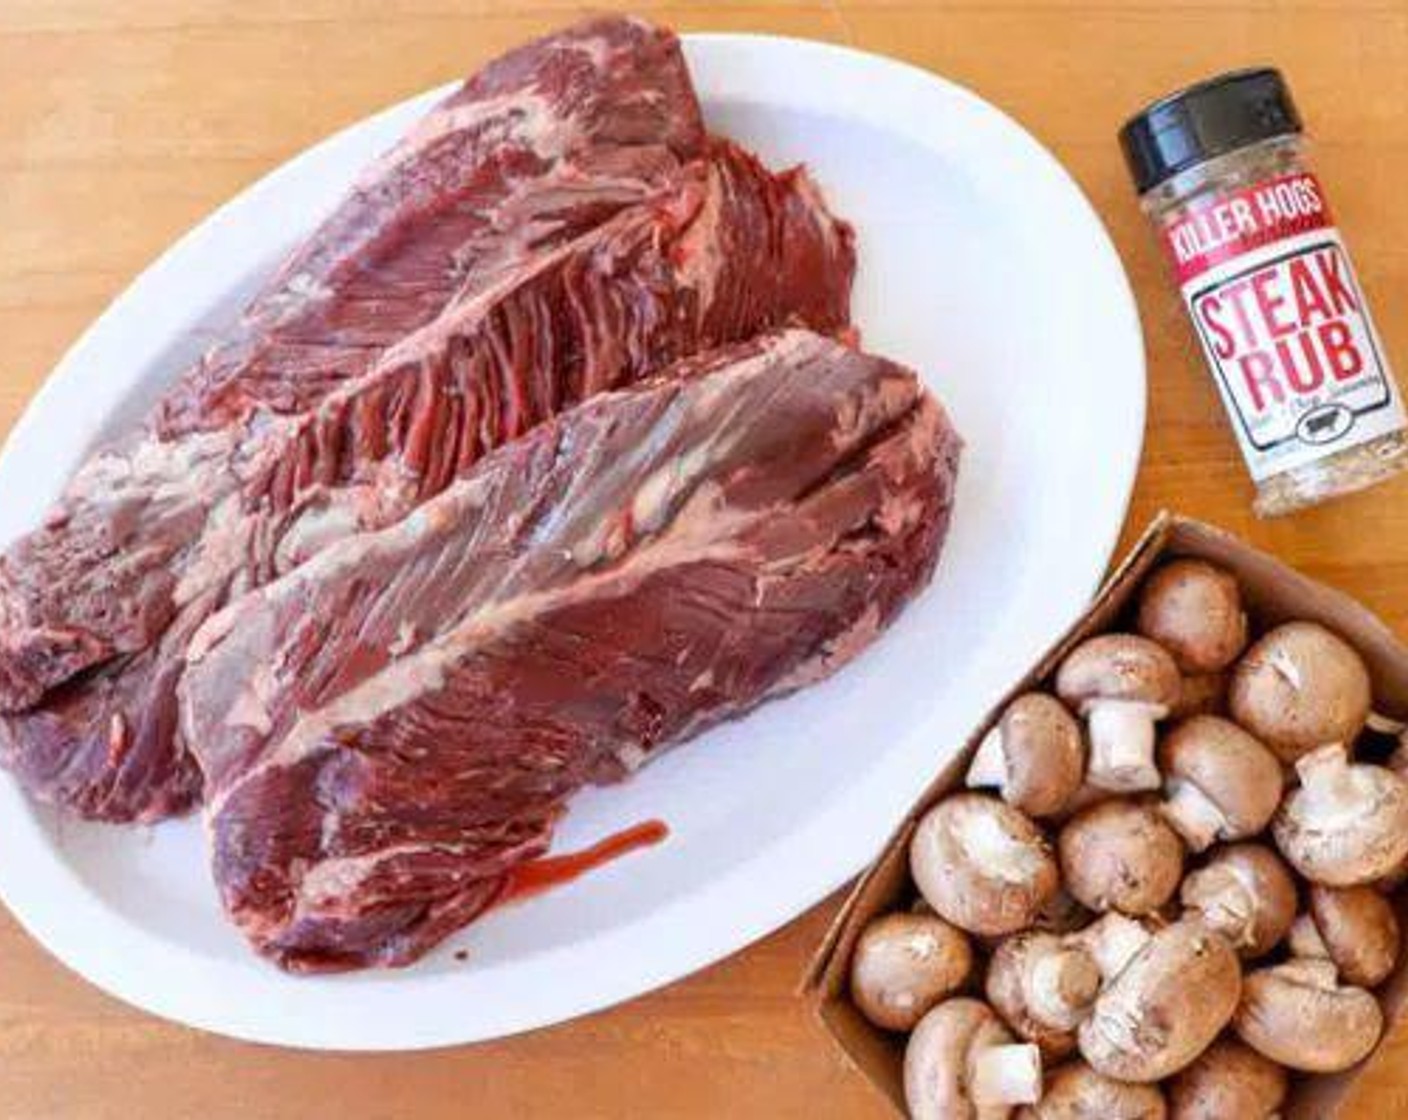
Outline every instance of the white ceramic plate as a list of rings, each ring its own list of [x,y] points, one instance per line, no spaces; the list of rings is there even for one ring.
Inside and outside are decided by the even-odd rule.
[[[555,845],[568,850],[648,817],[668,821],[671,839],[558,890],[487,916],[409,971],[292,979],[256,958],[218,912],[194,820],[138,830],[82,825],[31,805],[8,779],[0,781],[0,894],[29,931],[70,967],[121,998],[163,1016],[229,1035],[293,1046],[352,1049],[419,1048],[488,1038],[564,1020],[669,982],[729,954],[801,913],[863,867],[916,794],[988,707],[1086,603],[1116,542],[1141,449],[1145,375],[1137,310],[1112,245],[1078,188],[1034,138],[981,99],[926,72],[851,50],[786,39],[726,35],[690,37],[686,47],[710,125],[756,149],[773,164],[808,161],[836,209],[857,225],[862,263],[855,309],[867,346],[916,366],[949,406],[967,442],[954,525],[935,582],[876,647],[836,679],[699,738],[619,787],[585,792],[574,804]],[[263,180],[181,239],[112,304],[65,357],[13,432],[0,462],[0,545],[35,523],[94,440],[140,414],[159,386],[191,358],[364,165],[447,90],[433,90],[325,140]]]

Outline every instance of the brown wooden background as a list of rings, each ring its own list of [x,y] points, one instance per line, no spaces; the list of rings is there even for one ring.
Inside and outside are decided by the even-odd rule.
[[[1399,627],[1408,621],[1408,481],[1283,522],[1254,523],[1236,452],[1137,212],[1113,140],[1122,118],[1152,96],[1224,68],[1268,61],[1287,70],[1319,143],[1320,163],[1391,351],[1408,367],[1408,1],[1056,0],[1026,4],[708,0],[663,4],[642,0],[634,8],[682,30],[753,30],[841,41],[915,62],[970,86],[1026,123],[1074,172],[1111,229],[1140,297],[1151,363],[1149,437],[1126,540],[1162,505],[1221,523],[1358,595]],[[305,0],[0,0],[0,434],[8,428],[54,362],[90,319],[168,242],[255,178],[318,138],[400,98],[460,75],[491,54],[592,9],[566,0]],[[833,899],[766,941],[692,979],[603,1015],[503,1043],[410,1056],[304,1055],[239,1044],[161,1023],[108,999],[54,962],[6,916],[0,916],[0,1118],[265,1117],[798,1117],[878,1115],[874,1100],[813,1029],[790,992],[835,903]],[[1408,1115],[1407,1027],[1365,1074],[1353,1117]]]

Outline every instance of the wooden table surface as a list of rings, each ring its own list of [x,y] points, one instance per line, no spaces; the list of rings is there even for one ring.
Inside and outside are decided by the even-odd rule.
[[[1049,0],[1033,3],[699,0],[659,5],[643,0],[635,9],[682,30],[753,30],[833,40],[900,57],[967,84],[1023,122],[1070,167],[1109,226],[1139,295],[1150,359],[1149,423],[1144,459],[1125,540],[1164,505],[1222,524],[1360,597],[1398,627],[1408,622],[1408,480],[1276,524],[1255,523],[1237,454],[1132,197],[1113,137],[1122,118],[1152,96],[1222,69],[1268,61],[1286,69],[1319,143],[1320,163],[1390,350],[1408,372],[1408,3],[1220,0]],[[316,139],[382,106],[462,74],[493,53],[591,10],[565,0],[304,0],[0,0],[0,434],[7,430],[55,361],[91,318],[176,236],[245,185]],[[693,978],[604,1014],[507,1042],[408,1056],[305,1055],[227,1041],[154,1020],[103,995],[49,958],[7,915],[0,917],[0,1118],[333,1117],[795,1117],[880,1115],[874,1099],[811,1024],[791,991],[837,902],[833,898],[769,939]],[[1350,1112],[1353,1117],[1408,1115],[1408,1027],[1367,1070]]]

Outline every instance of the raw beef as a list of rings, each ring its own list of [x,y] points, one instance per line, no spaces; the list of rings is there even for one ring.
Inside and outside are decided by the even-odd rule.
[[[309,971],[406,964],[496,902],[512,869],[544,851],[568,796],[586,783],[619,780],[670,744],[834,671],[869,644],[929,577],[948,524],[959,443],[942,410],[907,370],[807,331],[784,331],[693,359],[648,385],[598,396],[500,449],[396,526],[346,539],[211,618],[193,640],[181,698],[186,736],[208,777],[206,813],[216,879],[227,910],[258,949],[289,970]]]
[[[465,298],[541,248],[580,234],[621,209],[655,192],[706,145],[698,105],[674,35],[639,22],[613,18],[595,21],[514,51],[474,76],[363,176],[339,207],[290,258],[222,343],[175,383],[145,430],[106,449],[78,474],[44,528],[0,558],[0,712],[23,710],[78,672],[118,655],[138,655],[158,639],[173,617],[174,566],[204,517],[203,500],[182,501],[186,466],[199,467],[228,442],[228,431],[261,403],[288,413],[315,405],[333,386],[367,372],[387,347],[434,319],[455,295]]]
[[[682,162],[703,155],[705,139],[699,106],[674,34],[628,17],[589,21],[523,47],[493,61],[427,115],[405,138],[362,174],[340,207],[292,255],[247,310],[238,328],[160,403],[156,425],[164,437],[223,426],[256,404],[293,412],[317,402],[331,385],[364,372],[385,348],[434,318],[452,297],[484,286],[532,252],[586,231],[625,206],[640,201]]]
[[[805,174],[772,175],[739,148],[714,140],[705,158],[687,165],[646,201],[621,211],[571,240],[537,251],[458,294],[438,317],[387,349],[367,371],[327,390],[313,406],[289,415],[257,408],[220,427],[98,455],[78,474],[61,515],[10,553],[4,569],[5,666],[25,668],[22,644],[45,630],[16,624],[31,606],[15,589],[45,586],[43,618],[110,659],[49,692],[41,705],[0,722],[0,754],[33,792],[99,819],[152,819],[190,807],[200,780],[176,733],[174,690],[183,650],[196,626],[227,600],[287,571],[342,536],[393,523],[492,449],[589,394],[646,377],[684,355],[791,321],[834,330],[846,324],[854,260],[850,230],[829,215]]]

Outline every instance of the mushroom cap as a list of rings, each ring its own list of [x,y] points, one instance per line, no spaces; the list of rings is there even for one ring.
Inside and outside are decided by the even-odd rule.
[[[1310,892],[1310,911],[1322,941],[1345,983],[1367,988],[1375,987],[1388,978],[1398,960],[1401,948],[1401,929],[1392,905],[1384,896],[1368,886],[1337,888],[1312,885]]]
[[[1056,691],[1062,700],[1083,710],[1099,700],[1119,700],[1145,703],[1168,711],[1179,701],[1181,677],[1171,655],[1156,642],[1139,635],[1120,633],[1107,633],[1087,639],[1068,654],[1057,670]]]
[[[1171,1120],[1268,1120],[1278,1113],[1286,1097],[1288,1080],[1285,1070],[1269,1059],[1233,1037],[1225,1036],[1216,1041],[1194,1063],[1172,1080],[1168,1088]]]
[[[1216,807],[1223,821],[1214,838],[1222,840],[1238,840],[1257,834],[1269,824],[1279,806],[1283,791],[1282,767],[1275,754],[1236,724],[1216,716],[1204,715],[1187,718],[1168,731],[1159,746],[1159,764],[1171,795],[1183,784],[1190,786]]]
[[[1034,692],[1017,697],[1006,709],[1000,722],[1001,748],[1006,765],[1006,780],[1002,792],[1003,800],[1033,817],[1050,816],[1061,812],[1081,785],[1085,766],[1085,747],[1080,725],[1064,704],[1049,694]]]
[[[1163,1094],[1157,1086],[1124,1083],[1101,1075],[1077,1059],[1051,1072],[1041,1100],[1036,1105],[1023,1107],[1017,1114],[1018,1120],[1166,1120],[1168,1110]]]
[[[1162,565],[1147,578],[1140,593],[1136,625],[1138,632],[1165,647],[1185,673],[1211,673],[1229,666],[1241,653],[1247,642],[1248,626],[1237,581],[1228,571],[1198,559],[1178,559]]]
[[[1118,1080],[1143,1083],[1159,1081],[1188,1066],[1214,1040],[1236,1011],[1242,986],[1239,960],[1225,941],[1196,920],[1183,919],[1160,930],[1100,994],[1089,1017],[1078,1028],[1080,1054],[1098,1072]]]
[[[1180,902],[1212,929],[1226,938],[1243,958],[1255,958],[1270,952],[1287,934],[1295,919],[1298,900],[1295,882],[1288,868],[1274,851],[1264,844],[1247,842],[1218,848],[1205,866],[1187,875],[1180,889]]]
[[[935,915],[899,912],[881,916],[870,923],[858,939],[851,961],[850,988],[853,1002],[872,1023],[887,1030],[910,1030],[931,1007],[965,983],[973,967],[973,951],[965,935]]]
[[[923,1017],[910,1036],[904,1056],[904,1083],[906,1100],[912,1120],[950,1120],[954,1117],[968,1117],[977,1120],[1003,1120],[1011,1114],[1009,1105],[976,1106],[971,1101],[968,1090],[975,1058],[984,1048],[1012,1044],[1013,1038],[989,1007],[978,1000],[959,997],[939,1003]]]
[[[1073,817],[1060,831],[1057,843],[1062,873],[1067,890],[1083,905],[1098,912],[1112,909],[1131,916],[1147,915],[1161,907],[1174,896],[1183,872],[1184,849],[1181,840],[1151,803],[1126,799],[1114,799],[1095,804]]]
[[[1363,729],[1371,707],[1371,684],[1366,665],[1353,647],[1322,625],[1305,621],[1282,624],[1261,637],[1235,667],[1229,691],[1229,706],[1234,719],[1266,744],[1286,762],[1294,762],[1303,755],[1329,743],[1351,743]]]
[[[1272,831],[1279,849],[1296,871],[1313,882],[1339,887],[1366,884],[1395,872],[1408,856],[1408,783],[1384,767],[1363,763],[1349,763],[1342,747],[1326,747],[1303,757],[1296,767],[1302,783],[1286,797],[1273,822]]]
[[[1074,1028],[1097,994],[1102,979],[1092,958],[1081,949],[1068,945],[1055,935],[1041,932],[1026,932],[1004,940],[994,950],[986,974],[985,993],[989,1003],[1014,1033],[1039,1046],[1046,1061],[1055,1061],[1075,1050]]]
[[[1334,965],[1327,961],[1295,960],[1247,974],[1244,981],[1242,999],[1234,1021],[1235,1032],[1249,1045],[1282,1066],[1311,1073],[1329,1073],[1347,1069],[1367,1057],[1377,1043],[1383,1031],[1383,1013],[1373,994],[1359,987],[1336,987]]]
[[[960,792],[943,800],[922,818],[910,843],[910,868],[918,888],[937,914],[965,931],[985,936],[1002,936],[1028,927],[1060,887],[1056,861],[1043,834],[1025,815],[994,797]]]

